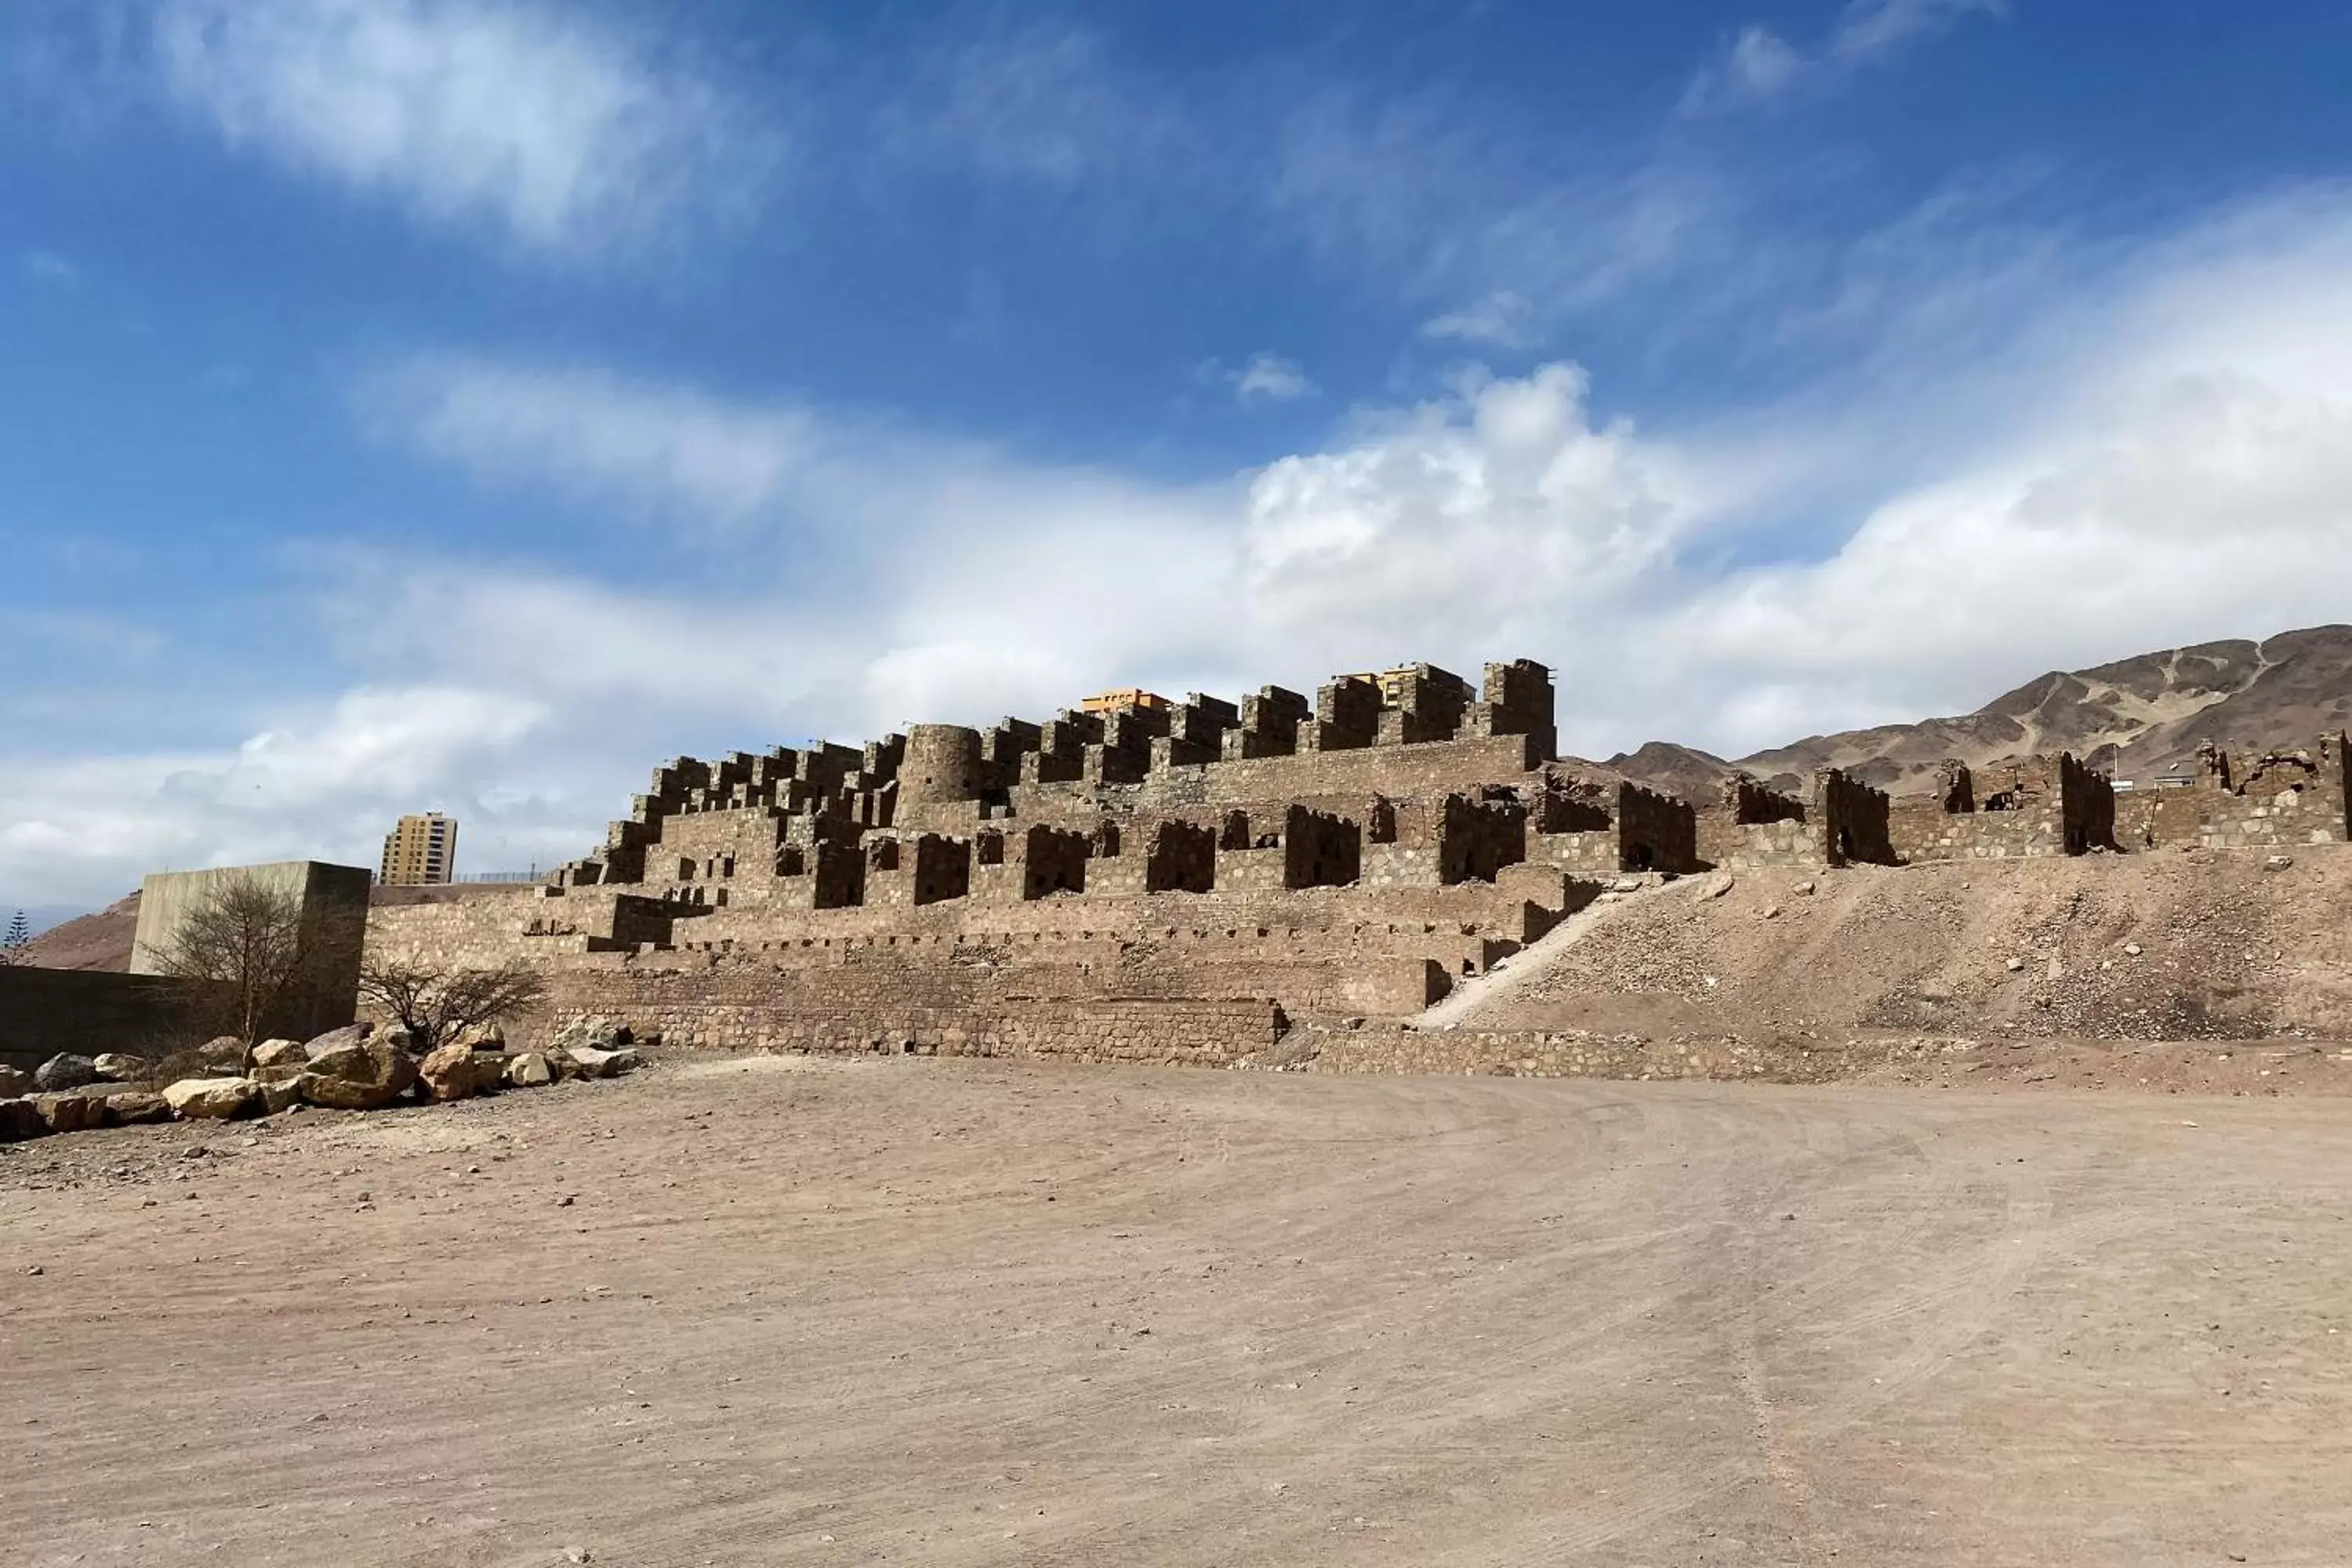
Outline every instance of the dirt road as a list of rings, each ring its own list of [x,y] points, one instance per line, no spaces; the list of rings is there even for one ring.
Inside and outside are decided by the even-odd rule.
[[[0,1152],[0,1537],[7,1563],[609,1564],[1977,1564],[2343,1563],[2352,1553],[2352,1122],[2339,1102],[1490,1079],[1389,1079],[908,1061],[836,1065],[718,1060],[457,1107],[234,1127],[123,1129]]]

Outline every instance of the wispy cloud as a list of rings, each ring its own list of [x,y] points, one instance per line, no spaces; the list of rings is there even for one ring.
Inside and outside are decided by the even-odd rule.
[[[2006,0],[1852,0],[1832,31],[1825,52],[1831,58],[1850,64],[1872,60],[1914,37],[1939,34],[1972,16],[1999,16],[2006,13]]]
[[[948,26],[936,32],[878,103],[873,114],[879,150],[887,156],[973,169],[984,174],[1068,185],[1088,176],[1127,167],[1176,132],[1176,122],[1157,89],[1124,79],[1108,59],[1099,34],[1065,22],[1012,26],[996,18],[978,26]]]
[[[362,422],[373,433],[492,480],[546,483],[580,498],[705,521],[737,524],[772,509],[814,453],[814,428],[807,412],[790,405],[760,405],[725,400],[694,389],[635,381],[592,368],[518,364],[463,356],[424,354],[381,369],[364,378],[354,394]]]
[[[1237,400],[1246,405],[1254,403],[1291,402],[1314,395],[1318,390],[1297,363],[1270,353],[1258,353],[1238,370],[1228,374]]]
[[[664,219],[740,197],[769,173],[775,135],[706,75],[573,8],[520,0],[162,0],[154,19],[154,55],[169,96],[210,123],[231,146],[257,150],[299,171],[397,201],[435,224],[486,228],[530,250],[577,255],[648,237]]]
[[[1685,113],[1699,113],[1757,105],[1806,88],[1822,85],[1841,75],[1878,61],[1914,38],[1943,33],[1970,16],[2004,15],[2007,0],[1851,0],[1824,37],[1810,47],[1796,47],[1762,24],[1743,26],[1717,59],[1694,77],[1682,98]]]
[[[1525,347],[1539,338],[1533,304],[1525,295],[1507,289],[1496,290],[1459,310],[1442,313],[1425,321],[1420,331],[1423,336],[1507,349]]]
[[[84,278],[81,269],[68,258],[53,251],[37,247],[23,250],[19,256],[19,262],[26,274],[35,281],[49,287],[68,289],[79,288]]]

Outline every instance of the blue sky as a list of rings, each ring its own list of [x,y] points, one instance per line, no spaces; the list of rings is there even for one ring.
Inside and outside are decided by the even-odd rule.
[[[15,0],[0,47],[0,904],[62,912],[117,897],[148,868],[308,855],[365,863],[399,810],[453,811],[473,870],[578,854],[661,758],[1050,710],[1112,683],[1233,692],[1383,662],[1538,657],[1558,667],[1564,744],[1597,755],[1663,736],[1732,753],[1825,729],[1967,709],[2046,668],[2346,617],[2352,525],[2352,123],[2340,111],[2352,16],[2336,5],[1951,0],[1610,6],[1512,5],[628,5],[520,0]]]

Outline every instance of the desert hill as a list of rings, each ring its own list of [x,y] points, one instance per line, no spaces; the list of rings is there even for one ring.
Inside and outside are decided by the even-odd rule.
[[[102,910],[63,922],[35,938],[26,948],[25,962],[37,967],[76,970],[128,971],[135,932],[140,897],[134,892]]]
[[[1837,766],[1895,795],[1921,791],[1939,761],[1954,757],[1977,768],[2040,752],[2067,751],[2121,779],[2152,778],[2186,768],[2200,743],[2210,741],[2241,754],[2303,743],[2325,728],[2352,726],[2352,626],[2334,625],[2278,634],[2262,642],[2231,639],[2144,654],[2078,671],[2045,673],[1966,715],[1817,736],[1728,762],[1696,749],[1655,741],[1603,764],[1654,787],[1703,802],[1731,770],[1741,769],[1786,789],[1799,787],[1816,767]]]

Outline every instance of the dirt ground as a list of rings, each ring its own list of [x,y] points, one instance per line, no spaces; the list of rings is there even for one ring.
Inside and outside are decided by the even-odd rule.
[[[0,1150],[0,1557],[12,1564],[2341,1564],[2352,1549],[2352,1124],[2340,1100],[1258,1074],[907,1060],[840,1064],[726,1058],[659,1064],[636,1079],[362,1117],[310,1112],[263,1124],[122,1129]]]

